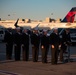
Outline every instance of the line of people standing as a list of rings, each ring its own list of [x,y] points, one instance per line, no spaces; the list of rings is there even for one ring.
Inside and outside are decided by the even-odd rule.
[[[47,32],[46,30],[43,30],[43,33],[41,35],[39,34],[37,29],[34,29],[32,33],[31,31],[29,36],[27,29],[23,29],[22,33],[20,30],[20,27],[18,27],[16,29],[16,33],[14,34],[11,32],[11,28],[10,30],[9,28],[5,35],[6,49],[6,59],[10,59],[8,60],[12,59],[12,55],[13,47],[14,45],[14,57],[16,61],[22,60],[20,59],[21,51],[22,49],[22,58],[24,61],[28,61],[29,59],[29,42],[30,44],[29,40],[31,39],[32,53],[32,58],[33,62],[37,62],[38,61],[39,49],[40,46],[41,50],[42,55],[41,53],[42,57],[42,63],[47,63],[47,57],[50,45],[51,47],[51,63],[53,64],[57,64],[58,58],[58,51],[61,46],[60,55],[60,60],[63,61],[63,42],[62,40],[64,39],[60,39],[58,32],[58,30],[56,27],[53,32],[54,33],[51,33],[48,37]],[[70,35],[69,38],[67,35],[69,35],[68,33],[66,36],[70,39]],[[69,40],[67,39],[65,42],[66,42]],[[70,42],[70,40],[68,41]]]

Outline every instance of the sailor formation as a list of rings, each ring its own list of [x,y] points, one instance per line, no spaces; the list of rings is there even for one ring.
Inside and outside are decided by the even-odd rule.
[[[12,60],[12,58],[13,60],[12,55],[14,49],[14,60],[17,61],[23,60],[24,61],[29,61],[29,57],[30,53],[29,52],[31,46],[32,54],[31,53],[32,57],[32,61],[34,62],[37,62],[39,57],[39,52],[41,49],[41,57],[42,61],[40,62],[44,63],[48,63],[47,58],[47,57],[49,50],[51,51],[50,58],[51,56],[51,60],[50,61],[52,65],[57,64],[58,60],[58,56],[60,57],[59,61],[63,62],[65,61],[63,55],[66,51],[67,47],[71,42],[70,37],[70,31],[69,29],[65,29],[65,30],[62,35],[62,37],[61,39],[58,32],[58,28],[54,28],[52,33],[48,34],[48,31],[50,30],[40,30],[40,31],[36,28],[31,30],[25,29],[27,28],[22,29],[19,27],[17,27],[14,31],[10,28],[8,28],[5,32],[4,42],[6,43],[6,60]],[[21,56],[22,54],[22,58],[21,60]]]

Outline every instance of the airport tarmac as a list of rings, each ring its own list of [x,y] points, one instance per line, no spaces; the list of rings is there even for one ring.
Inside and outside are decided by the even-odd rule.
[[[29,61],[25,62],[27,61],[21,61],[23,60],[19,61],[14,61],[14,57],[13,60],[6,60],[5,57],[5,43],[0,43],[0,75],[76,75],[76,46],[71,46],[70,50],[71,48],[70,53],[71,51],[71,57],[69,57],[73,60],[72,61],[64,63],[63,63],[59,61],[58,60],[58,64],[56,65],[51,65],[51,61],[50,52],[48,55],[48,63],[47,64],[43,64],[41,61],[41,57],[39,54],[39,58],[38,62],[33,62],[32,59],[31,54],[31,50],[30,53],[30,57]]]
[[[49,62],[46,64],[44,64],[40,61],[36,62],[28,61],[29,62],[23,61],[12,61],[14,60],[10,61],[11,60],[7,61],[0,61],[0,75],[76,75],[76,61],[74,62],[69,62],[62,64],[64,63],[58,62],[58,64],[56,65],[51,65],[51,63]],[[76,56],[75,57],[76,59]]]

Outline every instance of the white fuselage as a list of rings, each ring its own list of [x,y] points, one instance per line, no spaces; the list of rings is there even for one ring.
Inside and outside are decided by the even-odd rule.
[[[76,28],[76,23],[53,23],[41,22],[34,22],[30,23],[18,22],[18,26],[23,27],[28,27],[32,28],[36,27],[39,23],[39,26],[37,27],[42,28],[46,28],[47,27],[51,29],[56,28],[54,27],[61,28]],[[15,28],[14,24],[16,23],[14,22],[10,22],[0,21],[0,27],[9,28],[10,27],[14,29]]]

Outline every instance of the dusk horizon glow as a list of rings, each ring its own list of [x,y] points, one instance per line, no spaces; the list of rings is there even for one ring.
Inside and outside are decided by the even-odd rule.
[[[11,19],[15,19],[19,18],[24,19],[39,20],[43,20],[47,17],[53,18],[54,19],[58,19],[59,18],[63,19],[71,9],[72,7],[76,7],[76,0],[0,0],[0,18],[3,20]]]

